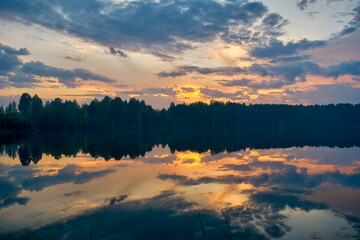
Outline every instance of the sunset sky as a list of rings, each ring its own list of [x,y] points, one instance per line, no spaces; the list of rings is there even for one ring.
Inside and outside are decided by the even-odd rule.
[[[360,0],[265,0],[261,1],[241,0],[150,0],[143,1],[121,0],[22,0],[0,0],[0,106],[18,99],[23,92],[37,94],[44,100],[56,98],[75,99],[82,104],[96,98],[101,99],[105,96],[142,99],[157,108],[168,107],[170,103],[218,100],[251,103],[322,104],[345,102],[360,103]]]

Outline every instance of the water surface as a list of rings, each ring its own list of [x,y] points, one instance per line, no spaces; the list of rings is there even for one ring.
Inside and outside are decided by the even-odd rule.
[[[57,143],[50,148],[39,142],[3,144],[0,160],[0,239],[7,239],[204,239],[200,218],[203,225],[207,239],[230,239],[229,228],[233,239],[360,239],[360,147],[355,147],[299,146],[263,149],[246,147],[235,151],[219,150],[203,147],[199,150],[170,147],[166,144],[152,145],[136,140],[137,144],[112,145],[106,152],[103,147],[111,143],[104,144],[102,148],[93,149],[90,143],[86,147],[64,148],[64,144]],[[121,149],[124,153],[120,160],[115,160],[113,149]],[[228,228],[224,215],[230,224]]]

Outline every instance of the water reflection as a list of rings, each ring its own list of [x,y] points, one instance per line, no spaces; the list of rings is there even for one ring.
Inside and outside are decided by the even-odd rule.
[[[332,128],[328,129],[306,128],[289,129],[285,132],[279,132],[274,129],[244,129],[231,131],[209,132],[200,130],[196,132],[180,131],[170,133],[168,132],[163,132],[158,129],[152,131],[134,132],[90,132],[83,134],[80,132],[63,132],[50,134],[16,135],[0,135],[0,153],[6,153],[9,157],[14,158],[18,155],[20,160],[23,165],[28,165],[32,162],[35,164],[41,160],[43,154],[50,155],[59,160],[63,156],[68,157],[75,156],[79,153],[90,154],[93,158],[101,157],[107,160],[113,159],[118,160],[128,156],[131,158],[143,157],[156,146],[168,146],[171,152],[180,151],[190,151],[199,153],[203,153],[209,151],[213,154],[228,152],[234,152],[248,149],[264,149],[298,147],[309,146],[319,147],[323,146],[344,148],[355,147],[360,147],[360,128],[346,128],[342,127],[337,129]]]
[[[132,138],[127,140],[110,136],[110,140],[95,138],[74,136],[70,139],[66,137],[56,140],[44,137],[42,141],[28,142],[24,138],[12,139],[1,146],[4,153],[0,159],[0,239],[89,239],[114,239],[204,239],[198,216],[199,211],[206,230],[207,239],[230,239],[226,223],[221,211],[228,218],[233,239],[360,239],[360,148],[301,147],[307,143],[285,148],[258,149],[233,141],[234,151],[220,151],[222,143],[200,143],[197,150],[191,149],[192,143],[163,144],[157,140]],[[103,161],[110,159],[121,159],[121,161]],[[351,146],[359,144],[349,141]]]

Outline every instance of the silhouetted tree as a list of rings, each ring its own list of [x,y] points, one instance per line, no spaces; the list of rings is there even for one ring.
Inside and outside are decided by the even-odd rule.
[[[18,153],[20,161],[23,166],[26,166],[30,164],[32,160],[31,154],[28,148],[24,145],[22,146],[20,146],[18,150]]]
[[[14,101],[10,103],[9,104],[6,108],[5,111],[6,114],[16,114],[17,112],[16,102]]]
[[[27,93],[23,93],[20,98],[19,103],[19,104],[18,108],[20,112],[26,115],[27,114],[28,114],[31,108],[32,103],[32,99],[30,95]]]
[[[38,97],[39,96],[35,94],[32,99],[31,111],[33,115],[38,115],[42,112],[43,108],[43,104],[42,100]]]

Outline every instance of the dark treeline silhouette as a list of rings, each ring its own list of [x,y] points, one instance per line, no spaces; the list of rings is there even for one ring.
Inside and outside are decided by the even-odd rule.
[[[287,128],[296,127],[352,127],[359,128],[360,122],[360,104],[314,105],[309,106],[297,105],[262,104],[248,105],[230,102],[225,103],[212,100],[210,104],[199,102],[188,104],[176,104],[172,103],[168,109],[157,110],[141,101],[132,98],[127,102],[118,97],[114,98],[106,97],[100,101],[96,99],[89,104],[80,105],[75,101],[64,101],[59,98],[45,103],[36,95],[32,97],[25,92],[21,97],[18,105],[14,102],[10,103],[6,108],[0,107],[0,128],[2,132],[20,132],[39,131],[43,132],[58,131],[79,131],[84,132],[110,130],[114,132],[125,131],[140,131],[148,129],[156,129],[170,131],[197,131],[201,130],[214,131],[231,131],[250,128],[276,128],[280,131]]]

